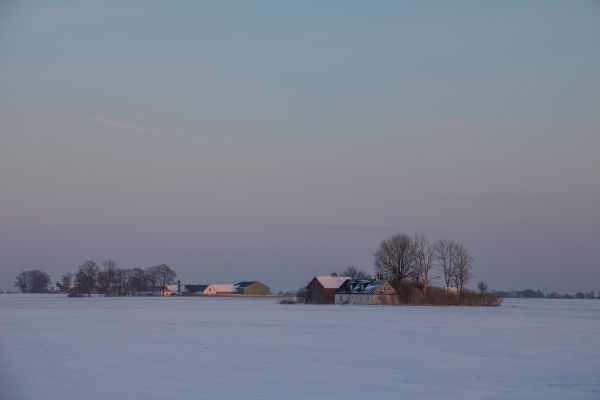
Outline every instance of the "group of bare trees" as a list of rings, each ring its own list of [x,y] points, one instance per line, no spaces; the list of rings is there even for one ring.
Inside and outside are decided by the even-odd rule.
[[[36,269],[28,271],[23,271],[18,274],[15,279],[14,286],[20,290],[24,293],[44,293],[48,292],[51,281],[49,276],[46,272]]]
[[[459,297],[459,302],[462,302],[465,286],[472,277],[473,259],[464,245],[448,240],[439,240],[431,244],[424,235],[416,235],[412,237],[406,234],[397,234],[382,241],[374,256],[374,263],[376,272],[388,280],[400,294],[405,294],[409,287],[418,287],[426,295],[428,289],[434,280],[438,278],[437,271],[441,273],[446,290],[456,291]]]
[[[341,272],[341,276],[344,276],[349,277],[353,279],[367,279],[369,278],[369,274],[359,269],[358,267],[354,266],[350,266],[345,269],[345,270]]]
[[[164,264],[147,268],[119,268],[118,263],[113,260],[109,259],[102,262],[99,266],[96,262],[89,260],[80,265],[75,274],[68,272],[63,275],[61,281],[56,284],[61,290],[69,293],[74,296],[89,296],[94,293],[106,296],[134,296],[159,295],[165,285],[176,283],[177,275],[168,265]]]

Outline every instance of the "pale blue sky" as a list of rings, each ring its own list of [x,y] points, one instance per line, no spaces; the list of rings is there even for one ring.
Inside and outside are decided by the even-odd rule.
[[[83,1],[28,2],[6,1],[0,7],[0,288],[9,289],[18,270],[35,267],[49,271],[54,279],[89,258],[99,261],[111,257],[128,267],[169,262],[185,282],[227,282],[259,278],[275,288],[298,288],[314,274],[338,271],[353,263],[370,270],[374,250],[381,240],[394,232],[423,233],[434,239],[448,237],[464,243],[476,258],[476,275],[497,289],[540,287],[566,291],[600,289],[600,265],[596,254],[600,237],[600,58],[600,3],[592,1],[404,2],[305,1],[221,2]]]

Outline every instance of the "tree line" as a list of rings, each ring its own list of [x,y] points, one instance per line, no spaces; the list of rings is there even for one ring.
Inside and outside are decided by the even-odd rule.
[[[425,235],[419,234],[412,236],[400,233],[383,240],[376,250],[373,256],[376,275],[390,282],[405,302],[412,303],[418,302],[425,303],[456,302],[460,304],[477,302],[494,303],[498,301],[497,297],[488,291],[488,286],[484,281],[477,284],[479,292],[475,297],[474,292],[466,290],[466,286],[473,277],[473,270],[474,260],[464,245],[450,240],[439,240],[431,243]],[[361,271],[356,267],[348,267],[341,275],[359,279],[370,277],[368,273]],[[443,290],[441,294],[438,288],[432,288],[432,284],[439,278],[442,278]]]
[[[62,275],[61,279],[56,284],[56,290],[67,293],[72,297],[89,296],[96,294],[107,296],[136,296],[159,295],[165,285],[176,283],[177,275],[168,265],[163,264],[146,268],[120,268],[117,262],[111,259],[107,259],[99,264],[90,259],[79,265],[75,273],[68,272]],[[50,291],[51,280],[47,273],[35,269],[30,271],[23,271],[17,275],[14,286],[24,293],[44,293]]]
[[[600,299],[600,293],[596,293],[593,289],[588,292],[577,292],[573,295],[569,294],[562,294],[555,291],[549,293],[545,293],[539,290],[529,289],[524,290],[502,291],[497,291],[493,293],[498,296],[504,298],[536,298],[559,299]]]
[[[43,271],[36,269],[28,271],[23,271],[18,274],[15,279],[14,286],[24,293],[44,293],[48,292],[51,281],[49,274]]]

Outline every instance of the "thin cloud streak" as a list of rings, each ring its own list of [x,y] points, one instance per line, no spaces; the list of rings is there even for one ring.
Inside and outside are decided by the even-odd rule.
[[[115,120],[107,118],[89,115],[79,114],[71,114],[76,117],[82,118],[100,125],[110,126],[111,127],[140,132],[154,130],[144,126],[133,124],[127,122]]]
[[[142,125],[130,123],[126,121],[117,120],[109,118],[85,114],[69,113],[70,116],[78,119],[82,119],[100,126],[104,126],[134,132],[159,135],[179,136],[194,140],[194,139],[217,144],[226,145],[234,145],[238,146],[244,144],[241,142],[236,140],[212,136],[202,135],[177,131],[169,129],[165,129],[150,127]]]
[[[260,225],[264,229],[272,229],[295,230],[317,230],[350,231],[368,231],[389,232],[412,231],[408,229],[402,229],[394,227],[367,225],[332,225],[310,224],[274,224],[270,225]]]

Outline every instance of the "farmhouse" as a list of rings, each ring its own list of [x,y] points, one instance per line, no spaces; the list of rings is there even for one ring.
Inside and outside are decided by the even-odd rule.
[[[238,294],[247,295],[257,295],[264,296],[270,294],[270,288],[264,284],[260,282],[256,281],[244,281],[238,283],[234,285]]]
[[[335,296],[336,290],[347,280],[351,277],[339,276],[315,276],[306,287],[307,293],[307,303],[316,304],[331,304],[335,303]]]
[[[237,293],[235,286],[230,284],[209,284],[202,292],[203,295],[231,295]]]
[[[383,279],[349,279],[342,284],[335,292],[335,304],[384,304],[395,305],[400,304],[400,298],[396,291],[390,283]]]

